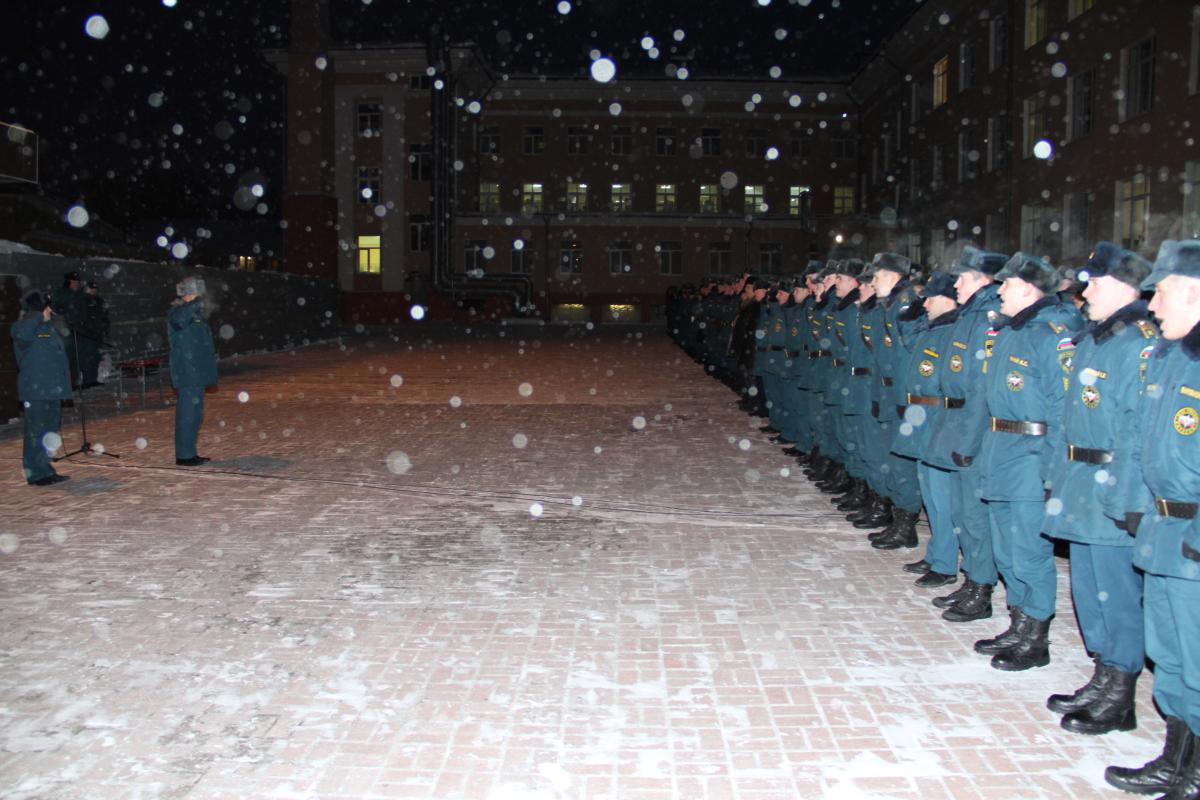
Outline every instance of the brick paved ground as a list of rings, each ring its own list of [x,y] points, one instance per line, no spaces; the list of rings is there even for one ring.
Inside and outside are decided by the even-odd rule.
[[[1003,628],[1000,620],[947,625],[898,568],[916,554],[874,552],[734,405],[733,397],[661,337],[621,334],[521,340],[519,331],[502,338],[363,339],[225,364],[220,392],[211,396],[200,451],[216,459],[204,470],[175,468],[169,410],[159,408],[106,418],[93,425],[93,438],[123,458],[75,457],[61,488],[26,488],[19,476],[19,441],[0,442],[0,798],[484,798],[496,800],[567,798],[1119,798],[1100,777],[1107,763],[1140,764],[1159,750],[1162,730],[1143,678],[1140,730],[1093,739],[1065,733],[1042,704],[1048,692],[1075,689],[1091,672],[1075,631],[1063,574],[1050,667],[1023,674],[998,673],[970,649],[973,640]]]

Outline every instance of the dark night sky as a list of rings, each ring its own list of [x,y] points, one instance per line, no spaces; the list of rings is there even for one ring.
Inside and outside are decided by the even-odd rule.
[[[93,214],[121,225],[147,217],[212,216],[229,219],[262,217],[233,205],[234,194],[251,173],[266,179],[266,218],[278,216],[282,161],[282,82],[261,56],[263,49],[287,46],[290,0],[165,0],[104,0],[52,2],[27,2],[0,36],[0,119],[28,126],[40,134],[43,189],[68,201],[82,200]],[[785,76],[848,74],[917,8],[917,0],[773,0],[764,8],[755,0],[630,2],[626,0],[572,0],[569,14],[558,13],[558,0],[460,0],[333,0],[335,38],[342,41],[423,41],[431,24],[440,24],[450,39],[478,41],[499,71],[584,74],[593,47],[617,61],[621,75],[661,75],[669,60],[686,61],[694,78],[722,76],[765,77],[770,66],[780,66]],[[102,14],[110,29],[103,39],[90,38],[84,27],[92,14]],[[638,41],[652,35],[662,52],[657,60],[649,57]],[[686,32],[682,43],[672,39],[676,28]]]

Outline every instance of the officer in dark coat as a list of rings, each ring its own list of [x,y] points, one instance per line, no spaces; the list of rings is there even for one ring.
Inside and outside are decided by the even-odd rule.
[[[22,300],[23,315],[12,327],[11,332],[19,371],[18,389],[24,410],[23,468],[26,480],[30,485],[45,486],[68,480],[67,476],[57,474],[51,465],[50,454],[58,447],[61,416],[61,402],[72,398],[69,367],[62,337],[51,320],[51,305],[41,293],[34,291],[26,294]]]
[[[1200,732],[1200,504],[1200,352],[1200,240],[1163,242],[1151,273],[1140,288],[1156,290],[1149,307],[1160,322],[1161,337],[1149,360],[1144,390],[1134,419],[1133,435],[1120,438],[1114,459],[1116,486],[1125,507],[1126,530],[1137,535],[1133,548],[1134,564],[1144,572],[1144,615],[1146,654],[1155,665],[1153,697],[1167,724],[1163,754],[1139,768],[1108,767],[1105,780],[1122,790],[1143,794],[1162,792],[1172,800],[1200,799],[1200,747],[1195,746]]]
[[[79,354],[79,368],[82,380],[81,388],[87,388],[98,385],[98,372],[102,357],[102,350],[108,335],[110,324],[105,300],[99,295],[96,281],[89,281],[84,296],[84,316],[82,324],[76,331]]]
[[[65,324],[68,331],[65,347],[69,365],[69,372],[73,387],[79,384],[79,372],[80,366],[78,356],[79,350],[76,340],[77,332],[84,327],[86,319],[86,300],[80,275],[76,271],[64,274],[62,286],[53,293],[51,303],[60,322]]]
[[[1002,321],[991,353],[985,361],[984,394],[990,422],[978,460],[983,471],[983,492],[988,504],[994,559],[1005,582],[1012,626],[996,637],[975,642],[975,651],[992,656],[992,667],[1007,671],[1020,671],[1049,664],[1048,633],[1055,606],[1057,579],[1052,542],[1041,533],[1047,495],[1045,489],[1055,452],[1051,443],[1058,437],[1075,346],[1074,335],[1083,326],[1078,311],[1057,297],[1058,271],[1045,259],[1017,252],[999,273]]]
[[[175,446],[176,464],[182,466],[196,466],[211,460],[197,454],[197,437],[202,420],[205,387],[217,383],[216,355],[211,331],[204,314],[203,297],[205,289],[203,279],[190,276],[176,286],[178,296],[168,314],[168,336],[170,351],[170,367],[172,382],[178,393],[175,424]]]
[[[1124,529],[1124,510],[1109,482],[1114,469],[1113,456],[1118,440],[1130,434],[1150,356],[1159,337],[1138,287],[1151,271],[1149,262],[1110,243],[1099,242],[1083,271],[1085,305],[1091,324],[1075,338],[1077,346],[1067,392],[1062,436],[1053,443],[1055,461],[1051,474],[1051,493],[1043,528],[1046,534],[1070,543],[1071,591],[1085,647],[1095,657],[1095,671],[1088,684],[1071,694],[1055,694],[1048,699],[1049,709],[1064,715],[1061,724],[1067,730],[1091,735],[1135,728],[1134,693],[1145,660],[1141,576],[1133,567],[1133,542]]]

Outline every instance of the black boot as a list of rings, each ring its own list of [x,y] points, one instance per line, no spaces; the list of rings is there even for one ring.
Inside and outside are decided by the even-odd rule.
[[[1171,791],[1179,782],[1185,767],[1194,760],[1195,738],[1185,722],[1175,717],[1166,717],[1167,722],[1164,750],[1159,756],[1139,768],[1108,766],[1105,771],[1105,779],[1111,785],[1124,791],[1136,794],[1149,794]]]
[[[892,504],[890,498],[877,496],[875,501],[870,507],[863,510],[851,520],[854,527],[861,529],[877,529],[890,525],[892,521]]]
[[[957,574],[944,574],[930,570],[914,581],[914,585],[920,588],[937,588],[957,582]]]
[[[868,488],[865,480],[854,478],[852,481],[853,485],[850,491],[835,503],[837,510],[844,513],[849,512],[856,512],[869,503]]]
[[[974,643],[974,650],[978,653],[986,655],[992,655],[1002,652],[1015,645],[1019,640],[1018,630],[1022,620],[1026,618],[1021,609],[1013,608],[1010,611],[1010,624],[1009,628],[997,636],[990,639],[979,640]]]
[[[1063,717],[1061,725],[1065,730],[1088,735],[1100,735],[1115,731],[1127,731],[1136,729],[1135,698],[1138,673],[1127,673],[1113,667],[1103,667],[1106,677],[1101,695],[1096,701],[1084,708],[1070,712]]]
[[[976,584],[968,577],[965,582],[950,594],[933,598],[931,602],[935,607],[943,609],[953,607],[968,595]]]
[[[908,563],[903,566],[903,571],[907,573],[919,575],[924,575],[929,573],[931,569],[931,564],[923,558],[915,562]]]
[[[1105,684],[1111,673],[1097,658],[1095,662],[1093,675],[1086,684],[1071,694],[1053,694],[1047,700],[1047,707],[1052,711],[1059,714],[1068,714],[1085,708],[1100,698],[1103,693]]]
[[[975,583],[969,593],[961,600],[943,611],[942,618],[947,621],[954,622],[967,622],[990,618],[992,614],[992,605],[991,600],[994,586],[990,584],[981,584]]]
[[[1190,758],[1185,762],[1184,767],[1179,776],[1178,781],[1168,793],[1159,800],[1200,800],[1200,748],[1193,748]]]
[[[1020,639],[1013,647],[994,655],[991,661],[991,667],[1004,671],[1023,671],[1049,664],[1048,634],[1050,620],[1037,620],[1031,617],[1025,616],[1019,633]]]
[[[806,476],[815,482],[826,480],[837,470],[838,463],[829,457],[822,455],[817,458],[805,471]]]
[[[894,520],[891,534],[885,537],[880,538],[872,542],[872,547],[876,549],[891,550],[903,548],[916,548],[918,541],[915,527],[918,514],[897,507],[893,509],[893,516]]]
[[[822,491],[828,494],[841,494],[846,492],[850,489],[850,485],[851,478],[843,466],[839,465],[837,471],[826,481],[817,484],[818,488]]]

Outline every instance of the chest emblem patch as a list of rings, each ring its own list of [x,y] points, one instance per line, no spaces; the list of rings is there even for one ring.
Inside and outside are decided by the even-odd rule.
[[[893,337],[889,334],[885,334],[884,338],[884,342],[885,346],[890,347],[893,345]]]
[[[1009,390],[1015,392],[1021,391],[1024,388],[1025,380],[1021,373],[1014,371],[1010,371],[1006,377],[1006,385]]]
[[[1174,427],[1178,434],[1189,436],[1195,433],[1200,422],[1200,414],[1194,407],[1183,407],[1178,410],[1174,417]]]
[[[1094,385],[1085,385],[1081,392],[1081,399],[1086,408],[1092,409],[1096,408],[1100,403],[1101,397],[1099,392]]]
[[[930,377],[934,372],[934,364],[929,359],[924,359],[919,363],[918,368],[919,374],[923,377]]]
[[[961,356],[957,354],[951,356],[949,363],[951,371],[956,373],[961,371],[963,367],[963,360]]]

